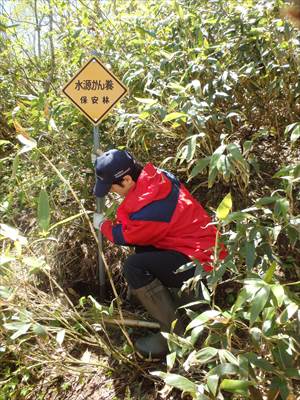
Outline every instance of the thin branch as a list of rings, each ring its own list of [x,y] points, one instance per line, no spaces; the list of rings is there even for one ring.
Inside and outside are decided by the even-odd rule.
[[[34,8],[35,24],[35,28],[37,32],[38,48],[38,57],[41,58],[41,38],[40,33],[41,29],[38,18],[37,0],[34,0]]]
[[[160,324],[155,322],[145,321],[141,320],[129,319],[125,318],[122,322],[120,319],[105,317],[103,317],[103,322],[108,324],[117,325],[119,326],[123,321],[124,326],[136,327],[152,329],[160,329]],[[95,328],[99,325],[93,323],[93,327]],[[103,327],[100,324],[99,327]]]
[[[51,5],[51,0],[48,0],[49,12],[49,16],[48,14],[49,20],[49,37],[50,51],[51,63],[50,72],[45,83],[45,93],[47,94],[49,90],[54,77],[55,67],[55,53],[53,39],[53,13]]]

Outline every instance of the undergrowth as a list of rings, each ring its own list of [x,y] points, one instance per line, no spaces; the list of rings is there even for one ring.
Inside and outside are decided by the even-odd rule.
[[[0,399],[62,399],[71,389],[72,375],[79,384],[100,373],[108,377],[126,376],[119,396],[144,398],[150,392],[134,392],[136,373],[151,385],[153,398],[180,397],[180,392],[193,399],[296,399],[299,392],[299,331],[300,229],[299,182],[300,176],[299,127],[299,33],[280,16],[281,1],[202,1],[198,0],[161,2],[156,1],[68,2],[57,0],[23,0],[1,14],[0,59],[1,119],[1,180],[0,211],[1,215],[0,324]],[[128,87],[130,93],[100,125],[101,150],[116,147],[130,149],[141,162],[150,161],[177,174],[212,216],[230,255],[223,263],[215,259],[215,272],[204,278],[200,273],[187,285],[203,291],[202,312],[185,307],[188,323],[184,337],[168,334],[170,351],[166,359],[159,363],[140,359],[133,349],[132,339],[143,327],[132,328],[127,321],[144,317],[129,302],[120,266],[129,251],[105,244],[104,260],[107,270],[107,299],[98,299],[97,238],[91,224],[91,215],[94,211],[92,151],[92,130],[90,124],[62,95],[61,88],[89,57],[92,50]],[[37,49],[23,34],[26,30],[43,44]],[[113,215],[115,200],[107,200],[108,214]]]

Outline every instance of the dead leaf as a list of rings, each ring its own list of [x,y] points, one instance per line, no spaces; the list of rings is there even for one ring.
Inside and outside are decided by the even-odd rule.
[[[24,128],[15,120],[13,121],[14,127],[17,133],[20,133],[28,139],[30,139],[30,137],[26,131],[25,128]]]
[[[290,394],[288,395],[286,400],[296,400],[296,397],[292,394]]]
[[[277,400],[280,393],[280,390],[278,389],[271,388],[268,393],[267,398],[267,400]]]
[[[252,386],[249,386],[250,398],[250,399],[255,400],[263,400],[263,398],[259,390],[256,388]]]
[[[30,138],[27,134],[25,136],[23,133],[17,135],[17,139],[20,141],[23,146],[23,148],[17,153],[20,154],[30,151],[35,148],[37,147],[37,143],[34,139]]]
[[[88,363],[90,362],[91,357],[91,353],[87,348],[86,350],[83,354],[81,358],[81,361]]]
[[[44,108],[44,113],[47,118],[48,118],[50,113],[49,112],[49,105],[47,101]]]

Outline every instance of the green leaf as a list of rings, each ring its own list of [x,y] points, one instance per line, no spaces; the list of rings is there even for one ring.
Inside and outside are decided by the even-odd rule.
[[[14,291],[10,288],[5,286],[0,286],[0,298],[7,300],[9,299],[13,292]]]
[[[290,139],[292,143],[296,142],[300,137],[300,124],[298,123],[294,123],[287,126],[284,133],[286,134],[290,134],[291,133]]]
[[[153,105],[159,101],[156,99],[146,98],[142,98],[134,97],[136,101],[137,100],[139,102],[144,104]]]
[[[211,168],[210,169],[210,170],[208,178],[208,188],[211,188],[213,185],[217,176],[218,172],[217,168],[215,167]]]
[[[46,337],[47,335],[47,331],[45,327],[40,324],[39,325],[38,323],[33,325],[32,330],[35,334],[42,337]]]
[[[237,358],[229,351],[224,349],[220,349],[222,350],[219,350],[219,357],[221,362],[228,361],[229,363],[236,364],[238,366],[239,364]]]
[[[177,388],[183,391],[183,392],[187,392],[193,394],[197,393],[196,392],[197,388],[196,384],[192,382],[188,379],[180,375],[174,374],[167,374],[167,375],[164,379],[165,383],[169,385]]]
[[[290,320],[295,313],[299,310],[299,306],[296,303],[292,302],[284,309],[284,310],[280,315],[278,318],[278,322],[281,324],[283,324]]]
[[[146,34],[154,38],[156,38],[156,33],[153,31],[146,30],[146,29],[141,26],[137,25],[139,26],[136,26],[136,30],[141,34],[143,35]]]
[[[262,279],[258,278],[245,278],[244,281],[245,285],[254,287],[257,291],[258,289],[259,288],[268,286]]]
[[[14,179],[15,179],[19,164],[19,159],[20,161],[19,155],[17,154],[14,159],[12,169],[12,173],[11,178]]]
[[[232,262],[230,261],[226,261],[228,262],[223,261],[221,265],[216,269],[215,269],[209,274],[207,278],[208,286],[211,287],[217,283],[223,276],[226,270],[231,267],[231,265],[233,269],[235,267],[234,265],[232,266]]]
[[[231,143],[227,145],[226,150],[229,151],[233,158],[240,163],[244,165],[246,162],[240,150],[237,145],[233,144],[235,143]]]
[[[186,329],[187,330],[189,330],[197,326],[203,325],[204,324],[210,320],[215,318],[220,315],[220,312],[215,310],[207,310],[209,311],[205,311],[192,320],[188,325]]]
[[[292,143],[296,142],[300,137],[300,125],[298,125],[293,131],[290,138]]]
[[[217,395],[218,386],[219,380],[219,376],[217,375],[209,375],[207,379],[207,386],[212,395],[215,396]]]
[[[6,140],[0,140],[0,146],[8,144],[12,144],[10,141]]]
[[[192,329],[191,335],[190,338],[191,343],[194,345],[197,341],[201,335],[204,331],[205,328],[202,324],[202,326],[198,326]]]
[[[20,323],[20,327],[11,337],[12,341],[13,340],[27,333],[32,324],[30,323]]]
[[[217,355],[219,350],[215,348],[211,347],[205,347],[196,353],[196,357],[199,362],[204,364],[206,363]]]
[[[248,381],[234,380],[229,379],[225,379],[221,382],[220,389],[230,392],[246,396],[248,395],[248,389],[249,387],[252,383]]]
[[[197,392],[197,385],[188,379],[178,374],[164,373],[160,371],[155,371],[150,373],[153,374],[151,375],[157,376],[164,380],[166,384],[179,389],[185,392],[189,393],[193,396],[195,396]]]
[[[219,160],[224,152],[226,147],[226,146],[222,144],[216,149],[210,158],[209,167],[208,186],[208,188],[211,188],[213,185],[218,173],[218,168]]]
[[[278,284],[275,284],[271,286],[271,289],[277,301],[278,307],[281,307],[283,303],[285,296],[285,292],[283,286],[282,286]]]
[[[287,199],[283,198],[279,198],[281,199],[277,199],[274,209],[274,214],[278,217],[286,217],[288,212],[289,207],[289,203]]]
[[[232,202],[231,193],[228,193],[221,202],[218,207],[216,211],[217,218],[221,220],[224,220],[228,215],[232,208]]]
[[[246,140],[243,144],[243,151],[244,153],[248,152],[251,148],[253,144],[253,140]]]
[[[270,287],[261,287],[256,293],[251,305],[250,312],[250,326],[252,326],[257,319],[260,313],[264,308],[268,300],[270,292]]]
[[[214,151],[214,152],[211,157],[212,159],[212,164],[210,165],[215,166],[216,166],[216,162],[218,161],[219,157],[219,156],[223,154],[226,148],[226,145],[222,144]]]
[[[295,246],[297,242],[300,238],[300,234],[299,227],[300,227],[299,225],[295,227],[292,225],[288,225],[287,228],[287,232],[289,240],[292,246]]]
[[[293,131],[298,125],[297,121],[296,123],[289,124],[285,129],[284,135],[285,134],[287,134]]]
[[[47,232],[49,228],[50,220],[50,213],[49,198],[47,193],[45,189],[42,189],[39,195],[38,206],[38,223],[40,228],[42,232]]]
[[[239,367],[236,365],[229,363],[223,363],[213,368],[209,371],[208,376],[215,375],[219,376],[220,377],[225,375],[229,375],[236,374],[239,372]]]
[[[210,157],[205,157],[207,158],[200,159],[193,168],[190,175],[190,178],[192,178],[201,173],[208,165],[210,161]]]
[[[245,302],[248,299],[249,295],[245,288],[243,288],[239,293],[238,297],[234,305],[233,306],[233,312],[237,311]]]
[[[176,360],[176,352],[171,352],[173,353],[168,354],[166,358],[167,366],[168,371],[172,370],[173,367]]]
[[[108,308],[103,305],[97,302],[97,300],[96,300],[90,295],[89,294],[88,298],[92,303],[96,310],[102,312],[108,310],[106,309]],[[107,314],[108,315],[109,315],[108,311]]]
[[[195,268],[195,263],[193,262],[188,262],[188,263],[181,266],[175,271],[175,274],[183,272],[189,270],[193,268]]]
[[[254,217],[249,213],[242,211],[239,211],[235,212],[231,212],[228,216],[223,222],[227,224],[233,221],[240,222],[246,219],[254,219]]]
[[[294,378],[299,380],[300,378],[300,370],[296,368],[288,368],[286,369],[285,370],[285,374],[287,377]]]
[[[209,304],[211,300],[209,291],[208,290],[205,285],[201,282],[201,289],[204,300],[206,300]]]
[[[180,18],[180,19],[184,19],[184,14],[185,16],[183,9],[180,5],[176,0],[174,0],[174,8]]]
[[[252,352],[244,354],[244,355],[249,361],[253,365],[266,371],[272,372],[276,371],[275,367],[269,362],[266,360],[262,358],[258,358],[258,356],[254,353],[250,353]]]
[[[296,364],[295,365],[296,352],[294,351],[294,347],[291,342],[291,339],[285,339],[285,342],[282,340],[277,341],[276,346],[273,346],[271,350],[272,352],[273,357],[277,363],[279,367],[283,370],[287,368],[293,368]]]
[[[229,157],[226,155],[221,155],[220,161],[222,158],[221,167],[221,171],[223,175],[225,182],[229,182],[231,174],[234,174],[234,168],[231,164]]]
[[[245,247],[246,257],[246,262],[248,270],[249,271],[253,268],[256,256],[255,253],[255,246],[253,241],[249,241],[251,242],[246,242]]]
[[[162,122],[167,122],[177,119],[186,120],[187,116],[187,114],[186,113],[178,112],[172,112],[174,113],[167,114],[165,118],[164,118]]]
[[[3,326],[6,330],[18,331],[20,329],[24,326],[24,322],[20,321],[16,321],[12,322],[4,323]]]
[[[270,387],[270,396],[269,394],[268,398],[278,398],[278,389],[280,392],[281,399],[289,400],[293,400],[293,397],[292,399],[288,399],[289,393],[290,393],[289,389],[289,385],[286,379],[285,379],[277,376],[272,379]]]
[[[264,275],[263,280],[267,283],[271,283],[273,276],[277,266],[277,264],[274,260],[274,262],[272,262],[270,266]]]
[[[276,202],[278,199],[278,197],[274,196],[267,196],[269,197],[264,197],[255,202],[255,206],[258,207],[259,207],[272,204]]]
[[[189,162],[192,160],[196,150],[196,146],[197,140],[198,135],[195,135],[191,136],[188,142],[186,161]]]
[[[291,175],[293,167],[292,165],[287,165],[283,167],[272,176],[272,178],[282,178]],[[275,199],[278,199],[279,197],[274,195]]]
[[[238,354],[238,360],[240,371],[239,376],[244,379],[248,379],[249,373],[249,364],[248,360],[245,356],[244,354],[240,354],[239,356]]]
[[[140,113],[138,117],[142,120],[145,120],[151,115],[150,112],[146,111],[142,111],[144,112]]]

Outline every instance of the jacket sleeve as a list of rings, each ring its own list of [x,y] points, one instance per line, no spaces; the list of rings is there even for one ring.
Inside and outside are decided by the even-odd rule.
[[[168,223],[161,223],[150,221],[131,221],[129,225],[124,225],[120,223],[113,224],[111,221],[105,221],[101,227],[101,231],[106,238],[112,242],[116,244],[123,245],[154,245],[160,239],[165,236],[169,228]]]

